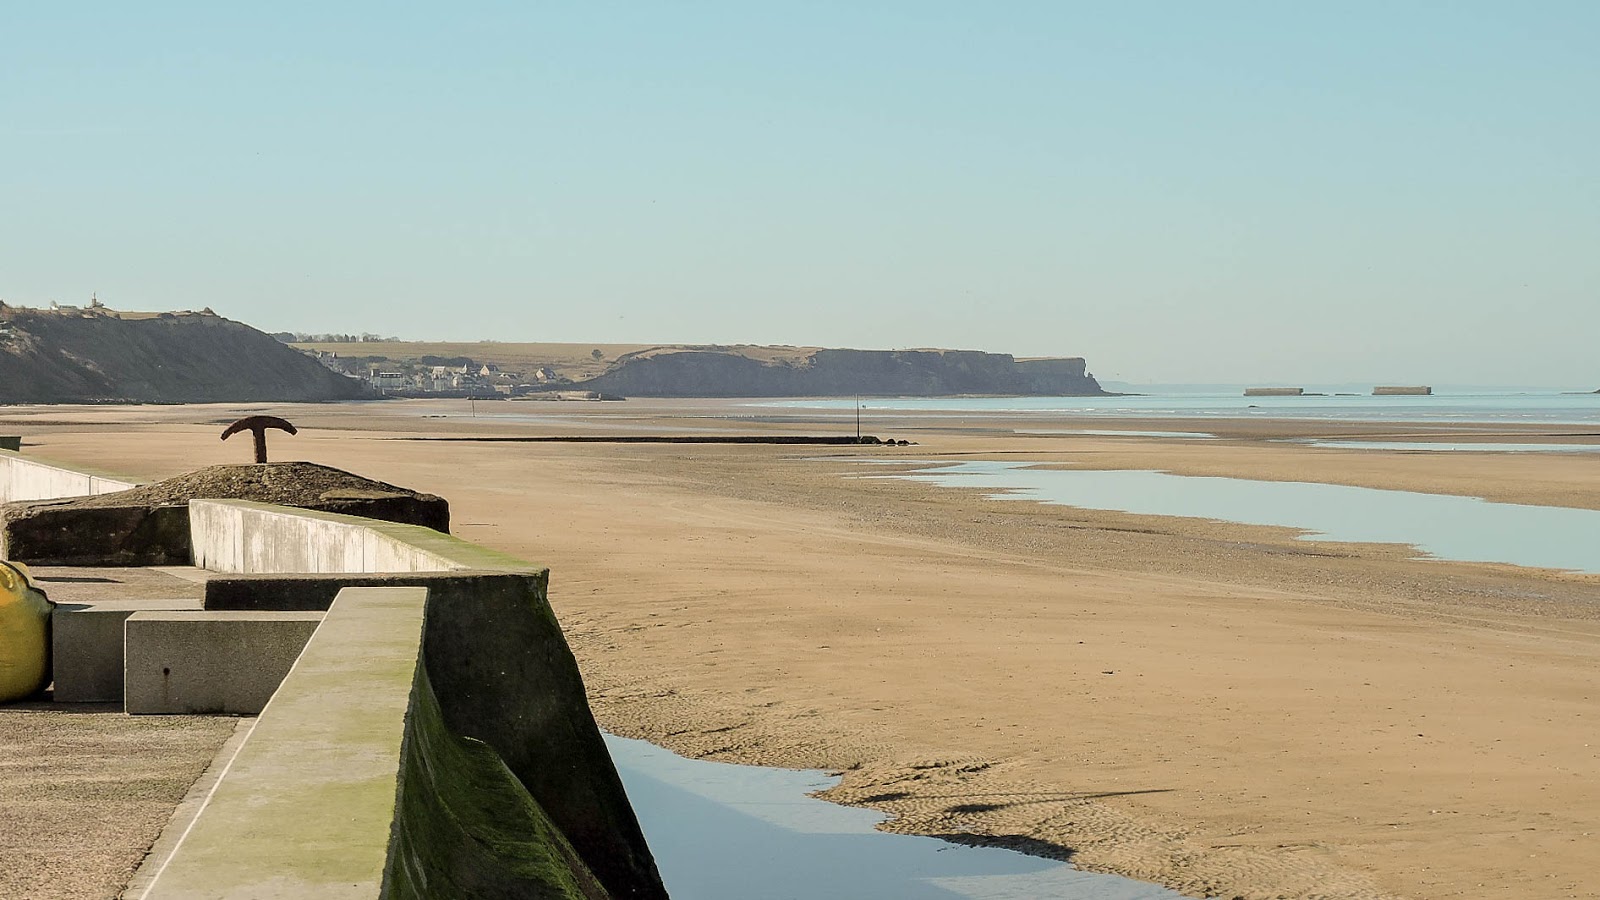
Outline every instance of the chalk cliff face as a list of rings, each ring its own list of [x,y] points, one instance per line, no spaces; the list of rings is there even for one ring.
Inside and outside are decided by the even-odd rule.
[[[316,401],[370,397],[362,382],[338,374],[254,328],[208,313],[119,314],[97,310],[62,312],[7,308],[0,312],[0,403],[165,402]]]
[[[818,350],[790,357],[760,359],[732,350],[688,350],[662,349],[621,357],[607,373],[572,387],[633,396],[686,397],[904,395],[931,396],[967,394],[1023,395],[1099,395],[1105,393],[1086,369],[1083,358],[1020,360],[1006,354],[943,350],[888,351]]]

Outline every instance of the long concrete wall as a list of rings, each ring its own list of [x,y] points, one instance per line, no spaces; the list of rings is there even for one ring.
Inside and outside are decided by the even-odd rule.
[[[359,517],[232,500],[194,500],[188,505],[194,566],[227,573],[361,573],[434,572],[467,569],[528,569],[528,563],[423,527],[384,522]]]
[[[623,897],[666,900],[665,889],[590,710],[580,673],[546,598],[548,571],[423,527],[239,501],[196,500],[188,507],[196,565],[241,575],[265,596],[323,592],[340,582],[381,586],[340,589],[319,628],[184,839],[158,874],[149,898],[249,897],[364,898],[544,897],[571,900]]]
[[[48,462],[8,450],[0,450],[0,502],[43,500],[103,494],[126,490],[140,485],[137,481],[84,468]]]
[[[352,588],[342,592],[206,800],[197,818],[156,874],[145,900],[184,900],[227,897],[282,898],[379,897],[388,856],[410,695],[419,664],[426,588]]]

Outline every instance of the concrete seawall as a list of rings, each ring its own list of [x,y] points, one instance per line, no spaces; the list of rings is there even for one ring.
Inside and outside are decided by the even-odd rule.
[[[580,673],[546,599],[548,571],[426,528],[241,501],[191,501],[191,538],[197,564],[233,575],[254,604],[328,608],[320,626],[179,844],[159,867],[146,898],[535,896],[579,900],[667,897],[651,855],[591,713]]]
[[[0,449],[0,503],[16,501],[53,499],[105,494],[129,489],[139,486],[140,482],[120,476],[88,469],[49,462],[27,456],[15,451]]]
[[[470,568],[528,569],[530,564],[423,527],[385,522],[359,517],[234,500],[194,500],[189,503],[190,534],[194,565],[214,571],[232,573],[367,573],[436,572]]]
[[[379,896],[387,859],[411,685],[418,670],[425,588],[365,588],[346,591],[325,619],[233,759],[171,857],[161,865],[145,900],[160,898]],[[336,809],[319,799],[337,796]]]

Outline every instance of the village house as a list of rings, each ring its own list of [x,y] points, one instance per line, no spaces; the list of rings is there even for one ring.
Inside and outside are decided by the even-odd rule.
[[[404,373],[396,370],[388,370],[373,368],[369,370],[369,384],[375,389],[384,393],[389,393],[404,390],[406,386],[406,377]]]

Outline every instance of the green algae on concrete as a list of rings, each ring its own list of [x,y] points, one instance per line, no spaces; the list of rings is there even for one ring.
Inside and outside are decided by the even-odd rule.
[[[581,676],[545,597],[547,574],[542,571],[413,574],[423,585],[341,590],[318,631],[148,895],[153,900],[225,896],[345,898],[664,898],[667,894],[586,702]]]
[[[609,900],[609,896],[556,826],[493,749],[483,742],[450,734],[424,667],[419,670],[413,692],[399,788],[394,837],[382,897],[397,900],[461,900],[465,898],[536,898],[552,900]]]
[[[359,692],[381,694],[382,747],[369,740],[368,770],[388,769],[388,806],[377,803],[378,785],[362,783],[351,797],[298,782],[289,761],[293,748],[281,748],[275,766],[245,766],[241,772],[285,779],[284,791],[248,793],[224,777],[214,797],[268,812],[265,832],[247,832],[244,825],[212,825],[194,853],[181,844],[173,858],[220,878],[230,843],[256,845],[231,854],[232,877],[245,878],[244,891],[151,893],[151,898],[240,895],[264,897],[437,897],[666,898],[666,891],[590,709],[579,670],[547,600],[548,571],[426,528],[242,501],[196,501],[189,504],[197,563],[239,574],[233,600],[248,608],[267,608],[297,593],[305,603],[355,583],[381,585],[376,592],[426,596],[416,604],[423,623],[406,657],[401,646],[375,650],[355,635],[319,632],[279,693],[291,698],[306,695],[300,667],[319,647],[334,655],[388,655],[411,662],[385,679],[371,679]],[[283,739],[318,764],[363,742],[361,735],[334,737],[331,722],[323,735],[305,735],[290,727]],[[297,822],[285,804],[356,816],[349,841],[331,824],[306,815],[299,824],[329,831],[325,840],[292,833]],[[339,590],[323,627],[349,619],[347,600],[368,591]],[[383,815],[382,836],[394,840],[374,870],[373,840]],[[314,705],[288,711],[295,718],[330,714]],[[237,759],[246,762],[262,733],[260,725]],[[265,726],[281,711],[277,696],[261,716]],[[360,710],[360,696],[343,696],[335,703]],[[176,879],[155,887],[174,890],[190,883]],[[199,833],[213,814],[205,810],[193,831]],[[401,696],[398,728],[393,703]]]
[[[429,595],[423,644],[425,665],[447,730],[492,748],[613,898],[666,898],[666,890],[591,711],[579,669],[546,598],[547,571],[466,575],[446,572],[428,583]]]
[[[371,898],[378,895],[387,859],[395,807],[396,776],[411,689],[416,676],[426,592],[419,588],[387,588],[351,592],[340,598],[273,699],[168,862],[158,870],[147,900],[182,900],[234,896],[271,900],[295,898]]]

